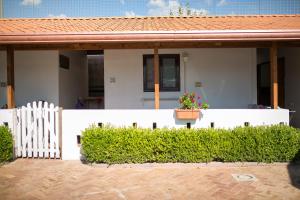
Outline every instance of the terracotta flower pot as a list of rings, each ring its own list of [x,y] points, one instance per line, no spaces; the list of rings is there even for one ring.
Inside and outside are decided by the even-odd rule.
[[[176,118],[178,119],[185,120],[195,120],[199,118],[200,109],[175,109],[176,114]]]

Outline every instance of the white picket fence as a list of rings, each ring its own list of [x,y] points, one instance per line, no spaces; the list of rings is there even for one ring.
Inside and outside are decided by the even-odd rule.
[[[16,126],[15,151],[16,157],[41,158],[61,158],[60,132],[61,130],[60,126],[61,110],[57,107],[52,104],[49,105],[47,102],[33,102],[32,105],[28,102],[27,107],[23,106],[17,109],[16,114]]]

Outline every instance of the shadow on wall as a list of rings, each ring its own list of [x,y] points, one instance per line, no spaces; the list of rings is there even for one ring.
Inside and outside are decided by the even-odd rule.
[[[299,150],[295,156],[292,162],[289,163],[287,169],[288,167],[288,171],[291,182],[291,184],[295,187],[300,190],[300,148]]]

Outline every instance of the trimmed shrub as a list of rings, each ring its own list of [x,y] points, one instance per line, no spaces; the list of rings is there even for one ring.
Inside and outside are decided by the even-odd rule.
[[[172,162],[194,163],[201,162],[219,161],[230,162],[242,161],[269,162],[284,162],[294,160],[300,160],[299,152],[300,148],[300,131],[294,128],[286,126],[254,127],[250,127],[236,128],[232,130],[218,129],[159,129],[119,128],[106,127],[102,128],[93,126],[83,131],[82,139],[82,152],[88,162],[106,163],[110,164],[119,163],[136,163],[157,162],[161,163]]]
[[[0,163],[7,161],[10,161],[13,157],[13,140],[11,132],[8,127],[4,126],[0,126]]]

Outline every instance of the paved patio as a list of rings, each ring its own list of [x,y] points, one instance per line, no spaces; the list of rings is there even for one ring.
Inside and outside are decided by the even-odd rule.
[[[203,164],[156,164],[134,165],[116,165],[112,166],[102,165],[87,165],[77,161],[45,160],[19,159],[17,161],[4,165],[0,167],[0,199],[102,199],[300,199],[300,165],[276,164],[267,165],[247,164],[223,164],[219,163]],[[240,182],[233,178],[231,174],[251,174],[255,176],[257,180]]]

